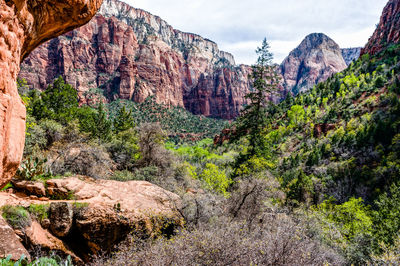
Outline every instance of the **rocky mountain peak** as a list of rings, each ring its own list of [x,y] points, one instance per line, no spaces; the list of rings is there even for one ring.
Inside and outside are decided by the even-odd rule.
[[[152,14],[146,11],[132,7],[127,4],[117,0],[105,0],[99,11],[99,14],[107,18],[114,17],[133,28],[139,42],[147,43],[149,35],[165,42],[168,45],[184,54],[186,58],[191,56],[198,57],[200,56],[212,62],[217,64],[221,62],[227,63],[233,66],[235,65],[234,56],[230,53],[219,50],[218,45],[212,41],[196,34],[183,32],[175,29],[165,21],[159,17]]]
[[[369,40],[364,49],[363,48],[360,55],[367,54],[367,53],[373,55],[378,53],[386,47],[391,44],[398,43],[400,42],[400,0],[390,0],[385,7],[379,23],[374,33]]]
[[[285,60],[281,63],[281,70],[284,80],[284,85],[286,89],[296,94],[297,93],[310,89],[316,84],[325,80],[330,76],[345,69],[347,65],[343,58],[339,45],[326,35],[322,33],[314,33],[305,37],[305,38],[297,48],[293,50]]]
[[[316,49],[322,49],[335,50],[340,49],[339,45],[333,40],[329,37],[323,33],[313,33],[308,35],[307,35],[301,43],[295,50],[295,51],[299,51],[304,53],[304,51],[309,52]]]

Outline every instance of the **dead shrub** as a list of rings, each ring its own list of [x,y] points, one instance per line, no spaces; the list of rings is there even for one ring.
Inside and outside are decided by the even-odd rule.
[[[67,173],[70,173],[92,177],[98,179],[104,179],[110,177],[114,169],[114,165],[107,152],[103,147],[79,143],[64,147],[58,147],[53,150],[50,162],[52,173],[63,175]]]
[[[171,239],[163,238],[153,241],[149,241],[133,238],[121,245],[118,252],[108,259],[103,258],[96,261],[94,265],[323,265],[329,263],[329,265],[342,265],[342,259],[334,252],[324,247],[319,243],[307,237],[303,229],[297,225],[286,215],[271,216],[261,225],[250,228],[246,222],[232,222],[226,218],[217,219],[209,223],[202,223],[194,230],[184,230]]]

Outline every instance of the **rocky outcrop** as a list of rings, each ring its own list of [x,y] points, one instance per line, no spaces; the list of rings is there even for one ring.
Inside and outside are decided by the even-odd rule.
[[[41,224],[36,221],[32,221],[31,225],[25,229],[25,232],[20,232],[22,237],[26,239],[25,241],[31,249],[38,248],[44,251],[51,251],[61,255],[67,256],[71,256],[72,259],[75,265],[82,265],[83,261],[69,248],[65,242],[59,239],[53,235],[47,230],[42,227]]]
[[[284,86],[287,91],[290,91],[296,94],[300,92],[308,90],[318,83],[324,81],[332,75],[345,69],[347,66],[344,60],[339,45],[327,36],[321,33],[315,33],[307,36],[297,48],[291,52],[287,58],[281,63],[281,70],[284,80]]]
[[[30,260],[30,256],[28,252],[25,248],[21,243],[21,240],[7,223],[0,215],[0,258],[5,258],[11,256],[11,261],[17,261],[23,256],[29,260]]]
[[[71,203],[65,202],[56,202],[58,203],[53,203],[50,205],[49,214],[49,218],[51,222],[50,227],[51,232],[56,236],[59,237],[64,237],[68,235],[69,234],[72,227],[73,221],[73,209]]]
[[[103,93],[109,101],[117,99],[127,99],[140,102],[153,95],[157,102],[169,106],[181,106],[196,114],[229,119],[236,117],[245,100],[243,96],[249,91],[248,73],[251,69],[247,66],[236,66],[232,55],[219,50],[217,44],[198,35],[179,31],[173,28],[160,18],[116,0],[106,0],[95,18],[87,25],[48,42],[40,47],[25,60],[21,69],[20,77],[25,78],[32,87],[43,89],[61,74],[66,81],[77,89],[81,103],[91,103]]]
[[[25,108],[19,96],[16,85],[16,81],[20,68],[20,62],[34,49],[42,43],[54,37],[69,31],[88,22],[97,11],[101,4],[101,0],[68,0],[58,1],[50,0],[37,2],[33,1],[20,0],[16,1],[8,1],[0,0],[0,36],[2,41],[0,41],[0,189],[6,184],[14,174],[21,160],[24,142],[25,132]]]
[[[343,58],[348,66],[354,61],[355,61],[360,57],[361,47],[358,47],[354,48],[345,48],[341,49],[342,54]]]
[[[21,238],[27,240],[23,243],[29,248],[41,248],[45,250],[52,250],[65,255],[71,255],[75,262],[89,261],[90,255],[100,252],[111,251],[115,244],[124,239],[129,233],[133,232],[147,236],[159,235],[161,233],[172,233],[175,227],[182,226],[182,218],[177,210],[181,207],[181,199],[176,195],[152,184],[142,181],[121,182],[106,180],[97,180],[81,177],[72,177],[65,179],[55,179],[46,181],[46,196],[59,200],[38,201],[19,193],[15,194],[0,192],[0,207],[4,205],[22,206],[26,208],[32,205],[36,206],[44,204],[48,218],[41,221],[33,221],[30,226],[21,232]],[[20,187],[19,191],[28,191]]]
[[[391,44],[400,43],[400,0],[390,0],[387,4],[384,9],[379,23],[375,31],[364,48],[363,48],[360,55],[367,54],[375,55]]]

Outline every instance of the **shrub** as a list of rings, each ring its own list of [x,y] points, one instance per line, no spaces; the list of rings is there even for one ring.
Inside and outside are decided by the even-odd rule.
[[[112,171],[114,170],[114,164],[105,149],[101,146],[78,143],[70,146],[64,147],[57,150],[55,157],[51,163],[51,169],[54,174],[62,175],[69,172],[75,174],[87,176],[99,179],[102,178],[107,178],[112,175]]]
[[[400,186],[395,184],[391,186],[389,193],[385,193],[380,196],[375,202],[376,210],[372,212],[372,216],[374,227],[374,235],[377,241],[377,242],[381,242],[387,245],[393,245],[397,239],[399,233],[400,227]]]
[[[132,170],[136,161],[138,160],[140,156],[139,149],[137,133],[134,129],[131,129],[118,133],[107,146],[107,149],[110,154],[112,159],[117,163],[117,168],[120,170]]]
[[[45,219],[48,219],[48,213],[50,205],[48,204],[31,204],[28,208],[29,213],[37,220],[40,222]]]
[[[161,128],[159,124],[144,123],[140,126],[138,130],[139,134],[139,144],[141,157],[138,164],[142,166],[156,166],[164,168],[170,166],[172,162],[172,156],[170,152],[164,148],[164,142],[166,139],[166,134]]]
[[[46,145],[47,148],[51,146],[53,143],[61,140],[63,136],[63,129],[64,129],[62,125],[53,120],[44,120],[40,122],[40,127],[44,130],[47,142]]]
[[[279,218],[270,216],[262,225],[250,229],[246,223],[232,222],[224,218],[220,218],[211,223],[201,224],[192,231],[184,230],[171,239],[162,238],[155,241],[145,241],[135,238],[128,241],[108,260],[98,259],[94,265],[121,265],[129,261],[131,265],[322,265],[327,264],[339,266],[342,262],[341,257],[307,237],[302,229],[296,225],[288,218],[283,216]]]
[[[115,171],[111,177],[110,176],[110,180],[120,181],[122,182],[127,181],[136,180],[136,178],[135,174],[127,170],[124,170],[120,171]]]
[[[24,208],[19,206],[12,206],[6,205],[1,208],[3,217],[8,223],[11,226],[15,229],[19,229],[23,230],[31,225],[31,218],[28,211]]]
[[[207,189],[214,190],[219,193],[223,194],[226,198],[230,194],[226,191],[233,182],[227,175],[225,171],[226,170],[222,170],[217,166],[215,164],[207,163],[205,169],[200,173],[199,178],[199,179],[204,181],[206,185]]]
[[[22,162],[15,176],[15,178],[19,179],[28,180],[32,180],[45,178],[49,178],[52,176],[46,165],[47,159],[43,160],[37,157],[34,158],[31,156]]]

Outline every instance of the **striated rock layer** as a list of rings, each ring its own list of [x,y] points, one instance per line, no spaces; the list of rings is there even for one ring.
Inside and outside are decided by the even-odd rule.
[[[307,36],[297,48],[291,52],[287,58],[281,63],[281,71],[284,78],[284,85],[287,90],[296,93],[308,90],[318,83],[324,81],[332,75],[345,69],[347,65],[343,58],[341,49],[334,41],[324,34],[320,33],[315,33]]]
[[[97,16],[86,26],[44,44],[25,60],[21,70],[20,77],[24,78],[35,88],[43,89],[59,75],[63,76],[65,80],[77,89],[81,103],[91,103],[95,94],[104,93],[109,100],[126,99],[140,102],[153,94],[157,102],[168,105],[185,107],[194,113],[214,117],[230,119],[237,116],[241,105],[245,103],[244,95],[249,91],[248,75],[250,68],[246,66],[236,66],[232,55],[219,50],[217,44],[194,34],[182,32],[174,29],[160,18],[116,0],[106,0]]]
[[[369,40],[365,47],[362,49],[361,54],[362,55],[367,53],[373,55],[378,53],[390,44],[399,43],[400,41],[400,0],[390,0],[385,7],[379,23],[374,33]]]
[[[140,9],[136,9],[117,0],[106,0],[95,18],[85,26],[46,43],[37,49],[24,62],[21,69],[20,77],[25,78],[32,87],[43,90],[59,75],[76,88],[82,104],[91,104],[98,99],[99,95],[105,95],[108,101],[124,99],[140,102],[152,95],[157,102],[169,106],[182,106],[193,113],[217,118],[232,119],[238,116],[241,108],[248,101],[243,97],[252,89],[248,78],[251,68],[245,65],[236,65],[232,55],[219,50],[217,44],[195,34],[182,32],[173,28],[160,18]],[[281,90],[281,95],[308,89],[317,83],[325,80],[331,75],[342,70],[347,66],[344,60],[340,49],[336,43],[323,34],[311,34],[302,43],[281,65],[284,86]],[[351,61],[356,57],[356,53],[349,56]]]
[[[50,0],[37,2],[37,1],[16,0],[12,1],[0,0],[0,120],[0,189],[6,184],[14,174],[20,162],[22,155],[25,133],[25,108],[18,94],[16,83],[17,76],[20,70],[20,62],[34,49],[42,43],[54,37],[69,31],[88,22],[96,12],[101,4],[101,0],[64,0],[60,1]]]

